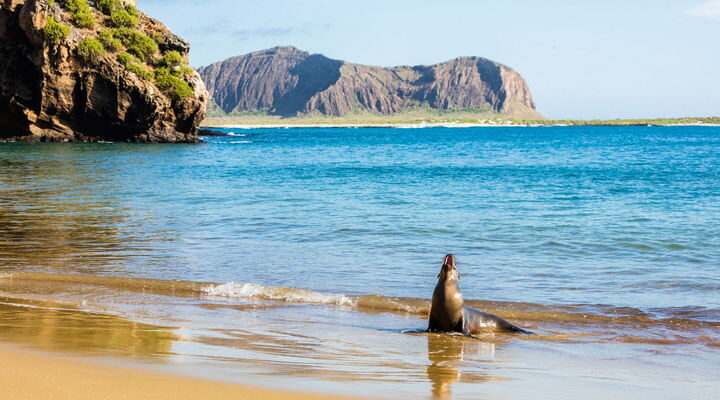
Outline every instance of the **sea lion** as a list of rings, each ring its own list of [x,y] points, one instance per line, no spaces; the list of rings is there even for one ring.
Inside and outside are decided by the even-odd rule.
[[[458,285],[459,275],[455,263],[455,256],[447,255],[444,260],[433,295],[429,321],[428,332],[457,332],[469,336],[473,334],[484,332],[506,332],[532,334],[532,333],[514,325],[497,316],[481,312],[472,308],[464,306],[463,296]]]

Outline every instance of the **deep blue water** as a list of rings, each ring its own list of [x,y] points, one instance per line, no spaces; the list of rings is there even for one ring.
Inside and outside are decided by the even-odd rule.
[[[231,130],[236,136],[207,138],[202,145],[68,144],[2,144],[0,152],[0,270],[32,270],[220,282],[233,281],[305,288],[329,293],[368,294],[429,298],[444,254],[456,253],[465,298],[546,303],[587,303],[644,308],[693,306],[720,309],[720,127],[581,127],[517,128],[333,129],[277,129]]]

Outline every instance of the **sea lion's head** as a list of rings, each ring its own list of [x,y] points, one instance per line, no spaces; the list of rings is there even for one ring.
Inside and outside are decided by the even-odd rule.
[[[459,278],[459,274],[456,267],[455,262],[455,256],[450,254],[445,257],[441,270],[438,276],[438,280],[444,281],[448,280],[457,281]]]

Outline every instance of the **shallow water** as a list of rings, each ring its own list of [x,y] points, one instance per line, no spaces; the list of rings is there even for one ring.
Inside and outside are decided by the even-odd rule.
[[[0,340],[17,341],[45,348],[145,360],[164,369],[246,383],[338,393],[390,398],[404,397],[509,398],[563,385],[565,391],[546,397],[567,398],[596,390],[596,398],[619,397],[709,398],[717,389],[720,339],[720,129],[708,127],[563,128],[289,129],[234,130],[234,136],[210,138],[203,145],[53,144],[42,145],[0,144],[0,297]],[[457,254],[464,296],[472,306],[503,316],[538,333],[530,337],[488,335],[475,339],[411,333],[422,329],[442,255]],[[93,326],[105,334],[74,335]]]

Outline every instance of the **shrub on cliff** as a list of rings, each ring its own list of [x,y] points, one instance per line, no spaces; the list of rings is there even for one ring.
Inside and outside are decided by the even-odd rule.
[[[98,40],[100,40],[105,48],[107,50],[114,53],[122,49],[123,45],[122,42],[113,36],[113,32],[109,29],[104,29],[98,33]]]
[[[121,9],[123,4],[121,0],[95,0],[95,7],[102,12],[107,15],[111,15],[115,10]]]
[[[131,15],[129,12],[123,9],[120,9],[113,12],[110,18],[112,23],[115,27],[122,28],[122,27],[129,28],[133,28],[137,26],[139,22],[138,16]]]
[[[136,7],[131,4],[129,4],[125,6],[125,9],[131,16],[136,17],[139,19],[141,15],[139,11]]]
[[[72,20],[74,24],[80,27],[90,28],[94,26],[95,20],[87,0],[66,0],[64,4],[64,8],[70,12]]]
[[[171,70],[174,68],[179,67],[184,64],[184,59],[178,51],[171,51],[166,53],[162,58],[158,60],[158,65],[166,67]]]
[[[97,39],[87,38],[81,42],[78,46],[76,50],[78,55],[82,58],[87,61],[96,61],[106,54],[105,48],[101,42]]]
[[[161,58],[156,63],[158,66],[167,68],[171,74],[177,77],[183,78],[188,75],[192,74],[193,70],[189,66],[186,58],[182,56],[179,52],[174,50],[168,52]]]
[[[70,31],[70,27],[58,22],[51,16],[49,16],[46,25],[43,29],[45,36],[46,40],[50,43],[54,45],[58,44],[66,39]]]
[[[113,36],[119,40],[126,47],[128,52],[138,57],[143,61],[147,61],[151,60],[154,54],[158,52],[158,47],[156,42],[146,35],[128,28],[116,28],[112,30]]]
[[[167,43],[167,39],[161,34],[157,32],[151,34],[152,39],[159,45],[164,45]]]
[[[129,71],[146,80],[153,80],[155,74],[150,70],[148,70],[134,55],[124,52],[119,54],[117,58],[120,63]]]
[[[158,68],[155,72],[155,84],[159,89],[169,93],[179,100],[181,100],[193,96],[194,92],[187,82],[175,76],[173,76],[169,70],[165,68]]]
[[[138,62],[137,61],[137,59],[132,55],[126,52],[122,52],[117,56],[117,60],[123,65],[127,67],[129,64]]]

